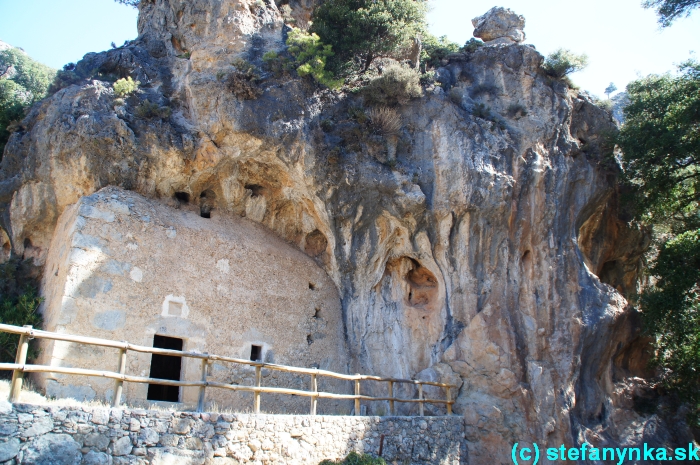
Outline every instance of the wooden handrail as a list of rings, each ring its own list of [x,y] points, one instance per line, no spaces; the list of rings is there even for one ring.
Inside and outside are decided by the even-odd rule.
[[[300,368],[189,351],[180,351],[142,346],[128,343],[89,337],[61,334],[25,327],[0,324],[0,332],[19,334],[24,340],[25,344],[19,344],[16,363],[0,363],[0,370],[13,370],[10,401],[14,402],[18,400],[23,374],[27,372],[43,372],[114,379],[116,383],[113,405],[118,406],[120,402],[122,382],[142,383],[184,387],[199,387],[198,411],[204,407],[205,389],[209,387],[254,393],[254,413],[260,413],[260,393],[266,393],[311,397],[311,415],[316,413],[316,402],[318,398],[355,400],[355,415],[360,415],[360,401],[389,401],[392,416],[394,413],[394,402],[419,403],[419,412],[422,417],[424,403],[445,404],[450,415],[455,402],[451,397],[451,389],[458,386],[438,382],[392,378],[358,374],[350,375],[317,369]],[[114,348],[119,350],[119,372],[53,366],[26,364],[26,342],[33,338],[39,338]],[[127,375],[125,371],[127,351],[201,359],[201,379],[197,381],[179,381]],[[256,386],[249,386],[206,381],[207,365],[215,361],[253,366],[256,372]],[[261,386],[261,372],[262,368],[304,375],[311,375],[311,391]],[[355,382],[355,394],[337,394],[317,391],[317,376],[322,376]],[[360,394],[360,381],[388,382],[389,397],[374,397]],[[403,399],[394,397],[394,383],[417,384],[419,393],[419,399]],[[423,385],[431,385],[445,389],[446,400],[423,398]]]

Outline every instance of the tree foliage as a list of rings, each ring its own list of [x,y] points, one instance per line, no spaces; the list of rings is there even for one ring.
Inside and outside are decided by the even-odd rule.
[[[445,36],[437,37],[429,33],[423,33],[422,38],[421,62],[424,71],[441,66],[441,60],[451,53],[459,52],[460,48],[459,44],[451,41]]]
[[[584,54],[576,54],[566,49],[559,49],[546,57],[543,67],[548,74],[557,78],[562,78],[567,75],[585,69],[588,64],[588,57]]]
[[[136,8],[140,4],[140,0],[115,0],[117,3],[126,5],[131,6]]]
[[[380,57],[392,56],[403,47],[407,47],[411,40],[417,36],[425,27],[426,3],[422,0],[327,0],[315,9],[312,19],[313,23],[310,32],[318,34],[323,43],[330,45],[336,54],[328,60],[329,69],[337,75],[341,75],[356,70],[366,71],[374,59]]]
[[[674,20],[680,17],[684,17],[689,16],[692,10],[700,5],[700,0],[646,0],[643,4],[645,8],[652,8],[656,9],[659,23],[664,27],[670,26]]]
[[[55,70],[33,60],[20,49],[13,48],[0,51],[0,159],[10,133],[8,127],[13,123],[22,119],[30,106],[37,101],[45,97],[49,86],[56,74]]]
[[[343,80],[334,79],[333,73],[326,69],[327,60],[335,55],[331,46],[323,43],[318,35],[314,33],[309,33],[297,28],[293,28],[289,34],[286,42],[288,46],[288,52],[295,58],[296,64],[296,71],[300,77],[310,76],[317,82],[332,89],[342,86]]]
[[[697,388],[700,384],[700,239],[700,130],[700,63],[689,62],[679,67],[679,75],[653,75],[631,83],[627,87],[629,102],[624,111],[625,123],[618,136],[617,142],[623,152],[623,164],[626,177],[635,190],[634,202],[637,218],[650,224],[664,234],[659,242],[657,254],[649,271],[656,282],[642,293],[639,301],[647,332],[655,341],[656,354],[655,361],[661,371],[661,381],[696,408],[692,414],[693,420],[699,426],[700,393]]]
[[[37,311],[42,299],[38,297],[30,276],[32,265],[31,261],[23,261],[16,259],[12,259],[0,265],[0,323],[18,326],[31,325],[35,327],[40,326],[42,320]],[[14,362],[19,336],[6,333],[0,333],[0,363],[10,363]],[[30,359],[36,355],[36,350],[30,346]]]
[[[608,97],[609,100],[610,96],[610,95],[616,91],[617,91],[617,88],[615,84],[611,82],[606,88],[604,91],[604,92]]]
[[[629,102],[624,111],[626,121],[618,136],[618,143],[623,151],[623,159],[627,176],[640,189],[636,201],[640,213],[645,221],[657,224],[665,223],[671,227],[673,233],[679,233],[698,227],[697,209],[700,196],[700,131],[700,63],[688,62],[681,66],[679,76],[665,75],[653,75],[630,83],[627,87]]]

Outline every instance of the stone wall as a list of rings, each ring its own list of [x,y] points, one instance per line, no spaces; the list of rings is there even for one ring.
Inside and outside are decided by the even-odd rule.
[[[383,456],[388,463],[433,464],[455,465],[467,462],[463,420],[462,416],[444,417],[372,417],[268,415],[197,413],[183,413],[168,411],[31,405],[0,402],[0,462],[31,464],[72,465],[202,464],[227,465],[252,463],[261,464],[316,464],[323,460],[343,457],[352,451],[377,455],[383,441]]]
[[[180,339],[185,350],[250,360],[253,345],[259,348],[262,361],[348,373],[349,357],[345,345],[338,292],[332,280],[315,261],[247,218],[220,216],[217,211],[209,211],[209,218],[200,217],[200,207],[184,201],[155,201],[111,186],[81,199],[61,215],[46,263],[47,270],[42,283],[44,330],[125,341],[152,347],[155,335]],[[40,364],[109,370],[117,368],[118,350],[43,340]],[[48,396],[111,402],[115,382],[105,379],[49,374],[37,380]],[[216,362],[209,366],[208,380],[217,382],[254,385],[254,367]],[[211,389],[206,400],[241,411],[253,408],[252,394]],[[309,389],[309,377],[263,370],[263,386]],[[309,401],[287,396],[277,398],[262,407],[270,413],[307,413]],[[153,365],[150,354],[127,353],[127,375],[148,376]],[[126,384],[123,399],[133,405],[146,403],[148,384]],[[200,360],[183,358],[179,379],[193,380],[201,378]],[[198,387],[180,388],[177,410],[187,410],[198,401]],[[351,402],[323,401],[318,414],[348,414],[352,408]],[[350,383],[321,378],[319,390],[340,393],[350,393]]]

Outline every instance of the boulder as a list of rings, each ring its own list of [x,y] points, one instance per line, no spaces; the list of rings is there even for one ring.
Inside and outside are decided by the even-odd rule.
[[[525,18],[509,9],[501,7],[494,7],[483,15],[472,19],[472,23],[475,29],[473,35],[491,45],[500,43],[509,44],[519,43],[525,40],[525,35],[523,31],[525,24]]]

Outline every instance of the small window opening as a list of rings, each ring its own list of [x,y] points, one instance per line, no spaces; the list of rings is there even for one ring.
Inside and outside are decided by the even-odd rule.
[[[150,377],[158,379],[171,380],[179,381],[181,378],[182,358],[178,356],[169,356],[157,354],[152,354],[151,361]],[[147,399],[156,401],[179,402],[180,387],[176,386],[171,386],[155,384],[149,384],[148,388]],[[159,348],[177,350],[181,351],[183,347],[183,340],[166,336],[154,335],[153,348]]]
[[[316,289],[316,285],[314,283],[310,282],[309,283],[309,288],[310,290],[314,290]]]
[[[262,361],[262,346],[258,345],[252,345],[251,347],[251,351],[250,360],[253,361]]]
[[[190,200],[190,194],[186,192],[175,192],[174,196],[176,200],[177,200],[181,203],[187,204]]]

